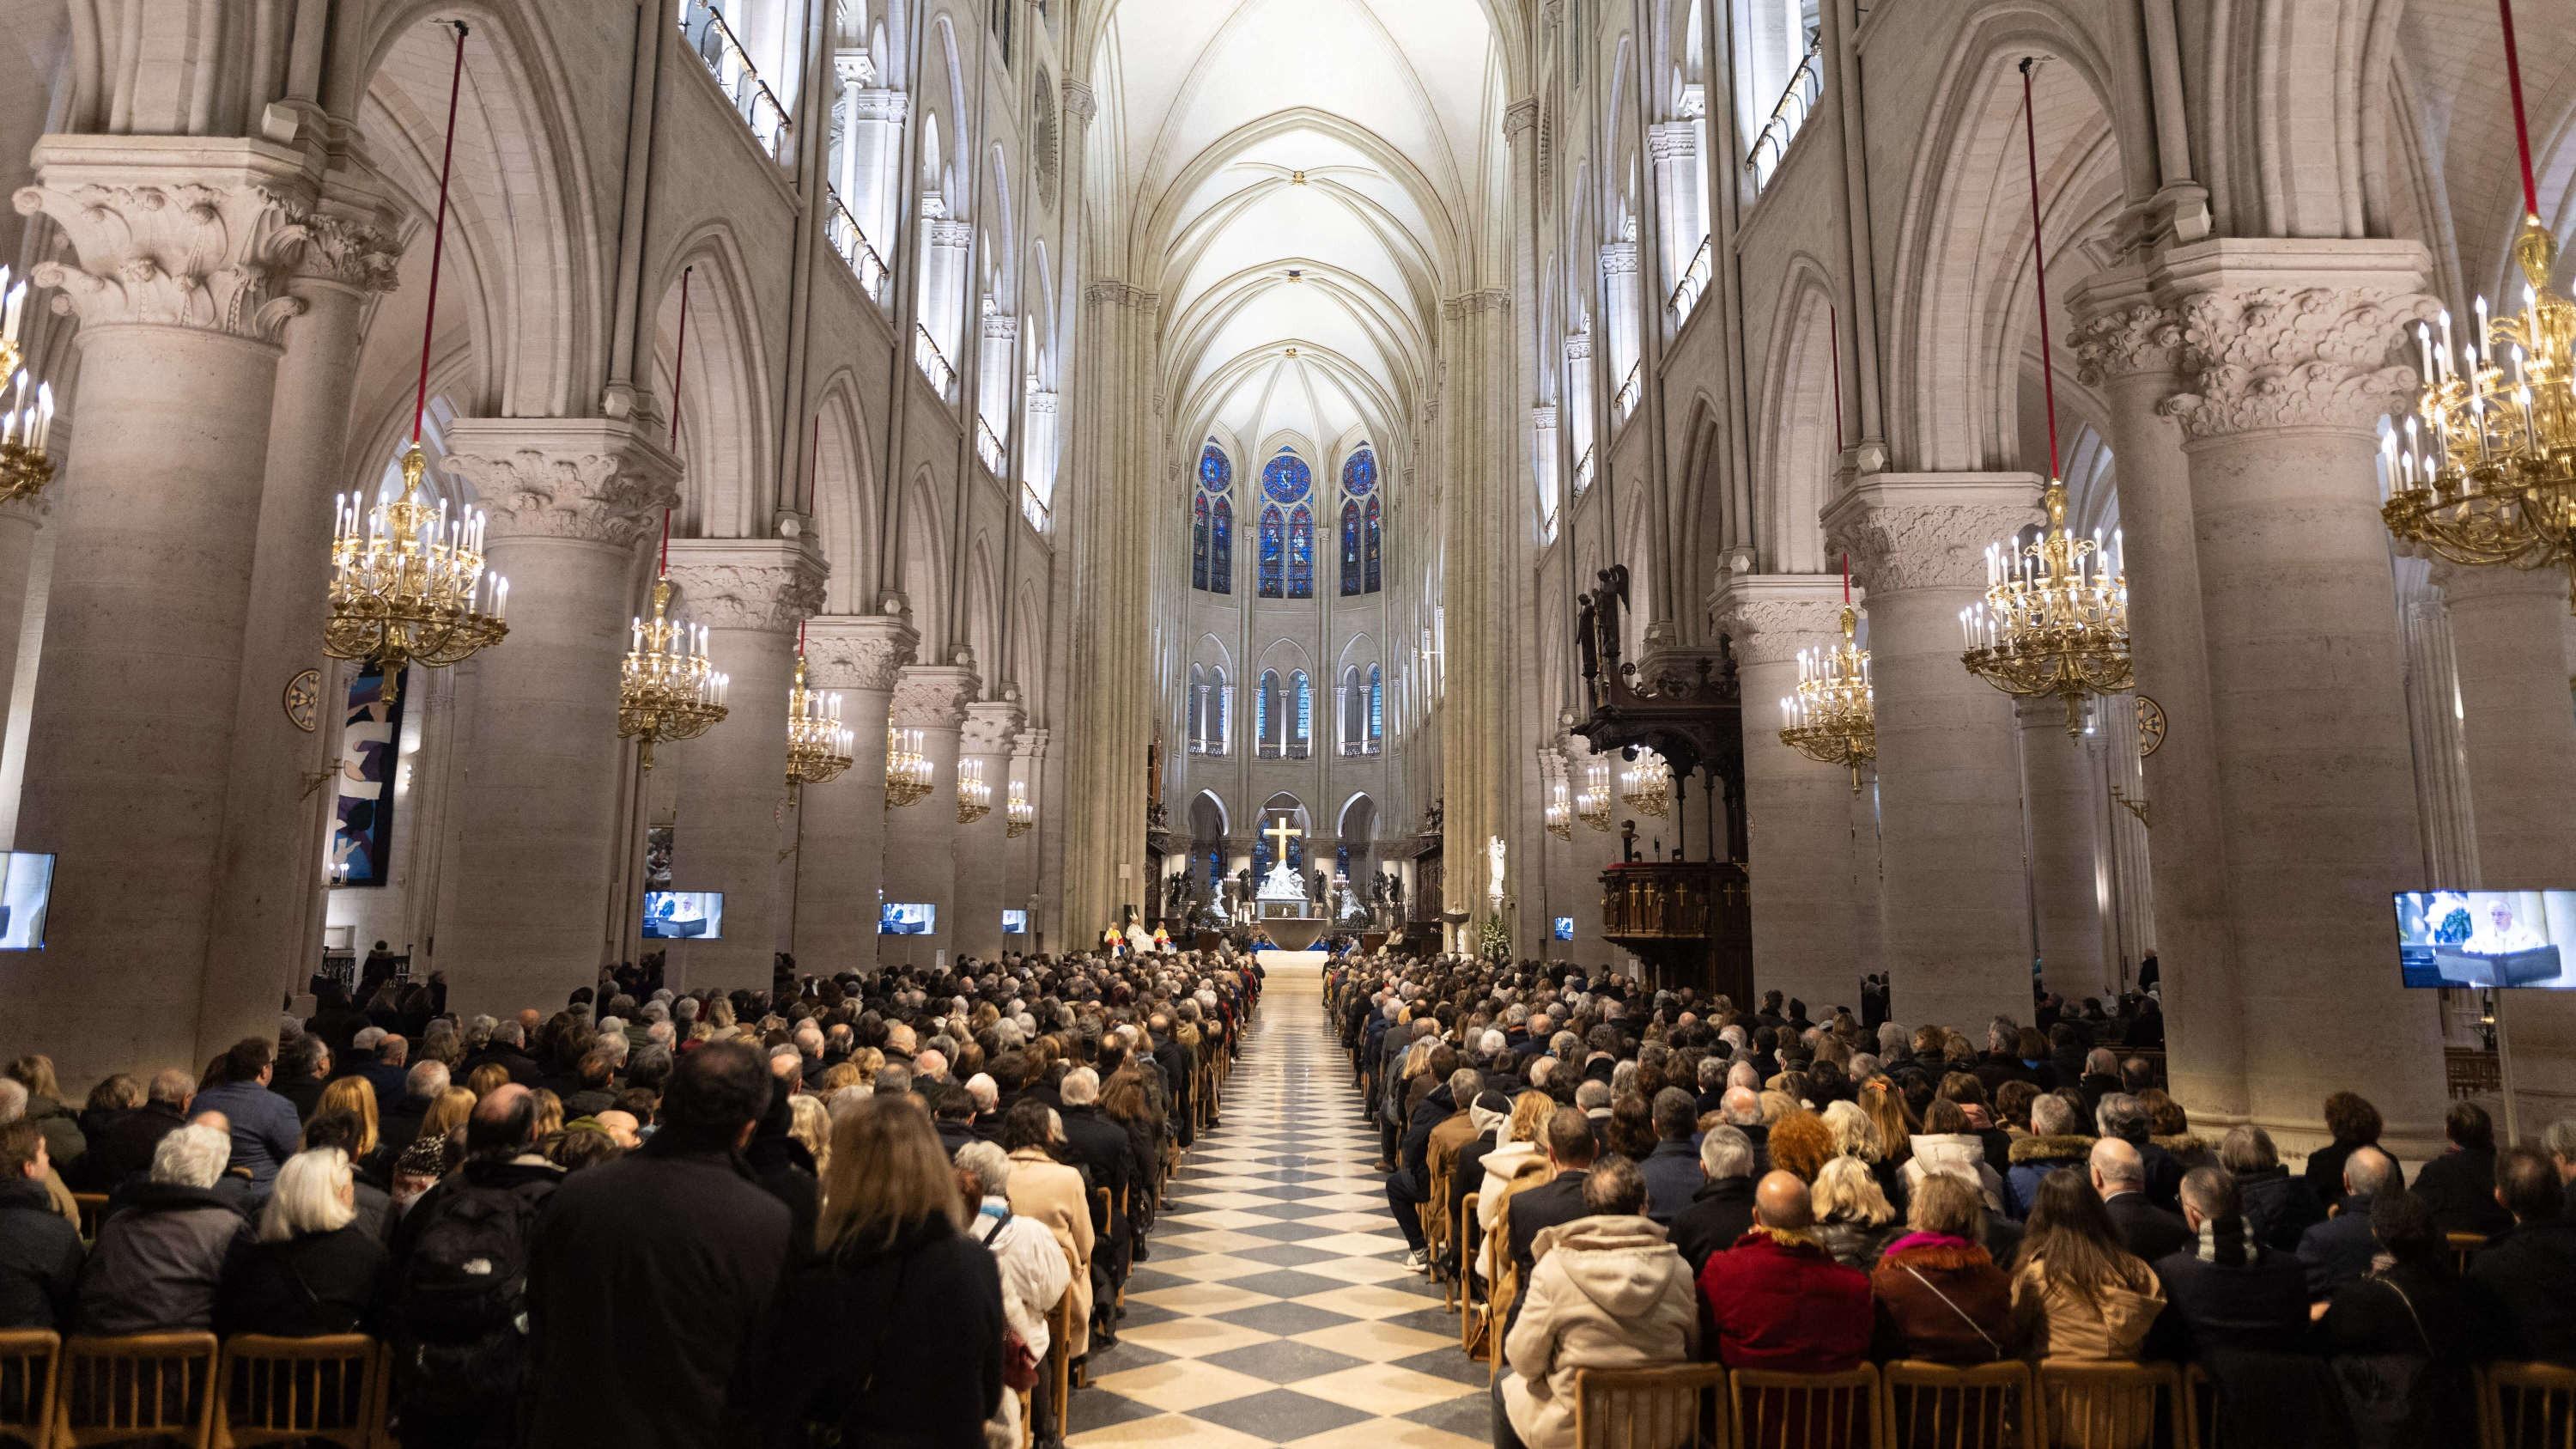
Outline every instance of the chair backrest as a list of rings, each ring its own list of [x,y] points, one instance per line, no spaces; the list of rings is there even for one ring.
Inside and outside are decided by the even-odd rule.
[[[2214,1449],[2218,1442],[2216,1409],[2217,1405],[2216,1386],[2201,1365],[2194,1363],[2185,1367],[2182,1380],[2182,1397],[2183,1443],[2190,1449]]]
[[[2446,1244],[2455,1273],[2465,1275],[2475,1254],[2487,1245],[2488,1235],[2472,1232],[2452,1231],[2445,1234]]]
[[[2143,1449],[2155,1443],[2159,1423],[2179,1442],[2176,1412],[2181,1380],[2174,1364],[2047,1359],[2037,1365],[2038,1426],[2049,1449]]]
[[[20,1439],[39,1447],[47,1441],[55,1410],[55,1393],[61,1346],[60,1336],[50,1329],[0,1330],[0,1439]]]
[[[2576,1440],[2576,1370],[2553,1364],[2522,1362],[2498,1362],[2487,1367],[2479,1376],[2479,1411],[2483,1443],[2490,1449],[2560,1449]]]
[[[92,1192],[75,1192],[71,1194],[77,1209],[79,1235],[86,1241],[95,1242],[100,1222],[109,1202],[109,1194]]]
[[[1718,1411],[1718,1400],[1725,1383],[1725,1370],[1718,1364],[1685,1364],[1652,1368],[1618,1369],[1586,1368],[1577,1371],[1575,1413],[1576,1449],[1679,1449],[1687,1444],[1722,1449],[1725,1416]]]
[[[353,1334],[305,1338],[236,1335],[223,1343],[214,1442],[216,1449],[243,1449],[247,1446],[315,1441],[358,1449],[369,1449],[379,1415],[382,1351],[374,1338]]]
[[[65,1341],[58,1380],[56,1430],[51,1449],[64,1449],[162,1435],[205,1449],[211,1432],[218,1344],[211,1332],[101,1337],[75,1336]]]
[[[1741,1369],[1729,1374],[1733,1443],[1740,1449],[1875,1449],[1884,1443],[1878,1373],[1873,1366],[1865,1364],[1844,1373],[1804,1374]]]
[[[1915,1360],[1898,1360],[1880,1367],[1883,1443],[1890,1449],[2020,1449],[2030,1442],[2032,1389],[2029,1366],[2017,1360],[1973,1366],[1951,1366]]]
[[[1049,1391],[1049,1408],[1055,1420],[1053,1440],[1061,1443],[1066,1433],[1071,1386],[1070,1347],[1075,1320],[1073,1295],[1070,1286],[1049,1311],[1049,1347],[1041,1372],[1041,1381]]]

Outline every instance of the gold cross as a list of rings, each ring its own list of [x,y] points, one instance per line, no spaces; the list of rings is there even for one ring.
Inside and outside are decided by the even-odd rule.
[[[1290,825],[1287,817],[1282,815],[1275,826],[1259,833],[1274,841],[1274,849],[1279,859],[1285,860],[1290,839],[1301,836],[1303,832]]]

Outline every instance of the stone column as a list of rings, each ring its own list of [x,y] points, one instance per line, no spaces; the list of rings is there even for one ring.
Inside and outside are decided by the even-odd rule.
[[[927,935],[887,937],[879,942],[882,965],[928,965],[944,949],[953,963],[959,922],[957,882],[955,783],[965,709],[979,687],[974,670],[964,665],[909,665],[899,671],[892,701],[892,717],[895,728],[920,731],[923,751],[929,761],[931,790],[926,797],[890,814],[886,822],[885,899],[890,903],[926,902],[936,907],[935,930]]]
[[[1840,581],[1827,576],[1733,575],[1723,581],[1710,606],[1718,629],[1730,639],[1739,673],[1743,711],[1755,987],[1777,989],[1806,1002],[1812,1013],[1834,1002],[1857,1006],[1862,967],[1853,930],[1861,911],[1876,911],[1875,897],[1854,897],[1852,775],[1844,768],[1814,762],[1780,741],[1778,701],[1796,693],[1798,652],[1839,645]]]
[[[278,969],[267,962],[252,980],[217,975],[213,943],[236,708],[241,697],[281,333],[304,304],[287,293],[288,269],[312,189],[297,153],[261,141],[129,136],[52,136],[35,151],[40,182],[14,194],[17,211],[50,216],[73,251],[34,270],[56,310],[79,317],[81,444],[55,485],[58,569],[49,602],[42,684],[31,720],[18,848],[57,854],[46,951],[12,966],[7,1051],[47,1049],[68,1083],[142,1066],[196,1067],[239,1036],[274,1034]]]
[[[1011,438],[1011,424],[1017,392],[1018,319],[1005,313],[989,312],[981,317],[975,364],[978,370],[977,412],[981,422],[1002,450],[988,465],[996,480],[1008,486],[1007,447]],[[979,437],[977,444],[979,458],[988,445]]]
[[[2150,855],[2155,915],[2149,946],[2158,954],[2171,1090],[2196,1113],[2237,1114],[2247,1110],[2243,1071],[2245,1020],[2237,992],[2237,950],[2228,915],[2227,843],[2223,835],[2190,467],[2179,431],[2159,407],[2182,387],[2180,318],[2151,295],[2147,274],[2132,266],[2103,273],[2076,297],[2083,320],[2073,334],[2080,378],[2105,396],[2120,506],[2137,696],[2154,700],[2166,724],[2163,743],[2140,767],[2153,825]]]
[[[1007,807],[1014,737],[1023,722],[1022,710],[1014,700],[978,702],[967,707],[959,745],[960,768],[974,762],[991,790],[989,812],[972,822],[958,825],[954,835],[956,922],[941,922],[956,955],[991,961],[1002,948],[1000,911],[1007,903],[1005,888],[1007,852]]]
[[[510,637],[464,666],[473,676],[454,738],[465,762],[452,789],[455,848],[438,908],[434,963],[447,974],[453,1011],[497,1013],[561,1000],[620,952],[608,892],[620,872],[619,783],[627,746],[617,735],[618,683],[639,548],[664,507],[676,505],[679,467],[654,429],[621,419],[460,419],[447,429],[449,473],[474,485],[488,514],[489,565],[511,580]]]
[[[1659,238],[1663,255],[1658,280],[1660,294],[1651,299],[1659,316],[1665,314],[1665,304],[1709,234],[1698,157],[1701,123],[1686,119],[1659,123],[1648,128],[1648,149],[1657,175],[1656,192],[1668,202]]]
[[[903,174],[903,129],[908,115],[909,99],[907,92],[885,89],[852,89],[845,94],[845,121],[851,192],[845,201],[879,255],[891,264],[895,251],[898,209],[906,192]]]
[[[2016,700],[2022,795],[2027,825],[2028,867],[2037,958],[2051,987],[2076,1000],[2102,992],[2112,973],[2106,967],[2096,848],[2095,814],[2100,787],[2096,762],[2088,755],[2086,739],[2069,739],[2065,732],[2065,707],[2059,699]],[[2110,700],[2110,707],[2128,707],[2127,695]]]
[[[800,791],[793,949],[802,973],[874,972],[878,959],[878,895],[885,878],[885,772],[890,706],[898,670],[913,658],[919,638],[904,616],[826,616],[810,621],[806,643],[809,688],[842,693],[845,721],[853,733],[853,765],[839,780]]]
[[[26,613],[35,581],[32,577],[38,535],[52,510],[57,485],[49,485],[44,493],[0,506],[0,732],[4,732],[13,707],[13,691],[20,660],[21,638],[27,627]],[[7,821],[0,818],[0,846],[5,846]]]
[[[1004,950],[1025,953],[1040,949],[1035,935],[1040,929],[1037,895],[1039,887],[1040,842],[1050,823],[1039,802],[1043,801],[1050,730],[1032,727],[1020,730],[1015,740],[1012,767],[1024,796],[1038,812],[1031,828],[1016,839],[1006,840],[1006,865],[1001,893],[1003,909],[1028,909],[1027,934],[1004,937]],[[1008,798],[1007,790],[1002,799],[1006,810]]]
[[[1630,373],[1641,367],[1639,336],[1642,308],[1639,248],[1634,239],[1606,243],[1598,250],[1604,288],[1603,318],[1609,347],[1609,386],[1613,393],[1610,419],[1613,435],[1638,399],[1623,395]]]
[[[2390,598],[2389,541],[2379,515],[2375,423],[2406,404],[2415,376],[2389,360],[2409,323],[2432,308],[2419,289],[2426,257],[2414,242],[2200,242],[2167,253],[2161,279],[2182,319],[2188,389],[2164,404],[2186,435],[2238,996],[2247,1023],[2298,1023],[2296,1030],[2249,1030],[2244,1040],[2243,1108],[2293,1149],[2314,1140],[2323,1097],[2353,1084],[2349,1062],[2371,1059],[2370,1095],[2386,1119],[2393,1151],[2423,1153],[2437,1141],[2445,1086],[2434,995],[2405,991],[2390,960],[2389,892],[2412,884],[2420,872],[2398,627]]]
[[[673,943],[674,985],[683,989],[766,990],[772,982],[775,952],[790,945],[789,904],[783,884],[787,699],[792,686],[797,625],[822,607],[827,567],[810,540],[673,539],[669,577],[677,590],[676,613],[708,629],[713,667],[729,676],[728,717],[698,740],[680,746],[688,763],[674,840],[674,885],[681,889],[724,893],[721,938]]]
[[[1997,1013],[2027,1019],[2031,1006],[2026,885],[2012,712],[2007,697],[1962,666],[1959,609],[1983,597],[1987,545],[2036,520],[2041,480],[2030,474],[1868,474],[1824,511],[1828,553],[1849,552],[1856,580],[1868,589],[1878,747],[1883,884],[1884,966],[1889,975],[1894,1018],[1909,1026],[1936,1024],[1972,1031]]]
[[[975,364],[963,335],[968,262],[973,238],[973,223],[943,214],[926,217],[922,252],[923,284],[918,321],[934,337],[956,377],[941,393],[943,400],[955,404],[965,372]]]
[[[2567,699],[2562,629],[2567,610],[2563,572],[2436,565],[2435,574],[2448,601],[2481,877],[2475,884],[2492,890],[2576,887],[2576,716]],[[2507,1050],[2511,1051],[2520,1131],[2530,1141],[2549,1123],[2576,1112],[2576,1003],[2561,991],[2501,992]]]

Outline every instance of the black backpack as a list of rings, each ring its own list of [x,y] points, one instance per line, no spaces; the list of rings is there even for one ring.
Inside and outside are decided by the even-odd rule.
[[[527,1274],[534,1220],[559,1180],[551,1178],[508,1186],[477,1185],[463,1179],[424,1206],[428,1215],[400,1269],[389,1306],[401,1403],[406,1414],[444,1416],[483,1413],[514,1398],[525,1360]]]

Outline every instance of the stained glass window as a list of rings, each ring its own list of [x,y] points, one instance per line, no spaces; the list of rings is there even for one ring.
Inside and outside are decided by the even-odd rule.
[[[1211,901],[1218,899],[1222,896],[1223,867],[1223,853],[1221,848],[1211,848],[1206,852],[1207,884]]]
[[[1209,588],[1210,536],[1211,515],[1208,501],[1203,496],[1194,503],[1192,580],[1194,589],[1205,590]]]
[[[1302,670],[1293,675],[1295,702],[1295,741],[1303,743],[1311,740],[1312,694],[1309,679]]]
[[[1374,743],[1383,739],[1383,688],[1381,668],[1373,664],[1369,672],[1368,689],[1368,739]]]
[[[1264,598],[1279,598],[1283,596],[1283,567],[1286,539],[1285,521],[1279,506],[1271,505],[1264,509],[1259,527],[1258,594]]]
[[[1268,723],[1272,698],[1277,689],[1277,680],[1274,672],[1265,672],[1256,695],[1254,729],[1256,741],[1265,744],[1268,740]]]
[[[1311,471],[1306,463],[1292,452],[1284,450],[1266,465],[1263,471],[1263,488],[1272,500],[1283,505],[1293,504],[1306,497],[1311,488]]]
[[[1367,503],[1365,529],[1365,558],[1363,592],[1374,594],[1381,588],[1381,501],[1372,497]]]
[[[1313,598],[1314,559],[1313,554],[1313,523],[1310,509],[1301,504],[1291,513],[1288,524],[1286,578],[1286,596],[1293,599]]]
[[[1229,457],[1212,441],[1204,446],[1199,466],[1200,486],[1209,493],[1225,493],[1231,488],[1232,472]]]
[[[1361,577],[1361,540],[1360,511],[1358,503],[1346,501],[1342,508],[1341,523],[1341,555],[1339,575],[1339,593],[1345,597],[1360,593]]]
[[[1218,594],[1231,594],[1231,536],[1232,514],[1230,499],[1219,497],[1214,504],[1211,525],[1210,590]]]
[[[1345,492],[1354,497],[1367,497],[1377,483],[1377,470],[1372,451],[1364,446],[1346,462],[1342,479]]]

